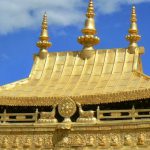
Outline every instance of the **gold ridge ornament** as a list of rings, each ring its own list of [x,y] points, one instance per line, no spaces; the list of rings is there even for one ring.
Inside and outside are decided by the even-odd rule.
[[[95,23],[94,16],[95,16],[94,7],[93,0],[90,0],[86,15],[87,18],[85,22],[85,26],[83,30],[82,28],[82,33],[85,35],[78,37],[78,41],[82,46],[83,44],[83,48],[79,55],[80,55],[81,58],[86,59],[90,58],[95,52],[95,50],[93,46],[98,44],[100,42],[100,38],[94,35],[98,32],[97,31],[95,27]]]
[[[140,37],[137,23],[136,9],[134,5],[132,8],[131,21],[131,25],[129,31],[128,30],[129,33],[126,37],[126,38],[130,43],[128,47],[129,53],[133,54],[134,52],[135,54],[135,51],[138,46],[137,42],[141,40],[141,35]]]

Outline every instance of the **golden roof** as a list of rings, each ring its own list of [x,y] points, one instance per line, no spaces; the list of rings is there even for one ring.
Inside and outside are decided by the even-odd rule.
[[[79,52],[59,52],[49,53],[45,58],[41,58],[39,55],[35,56],[34,64],[29,78],[10,84],[0,87],[0,99],[1,105],[50,105],[64,98],[70,97],[74,100],[84,104],[91,104],[117,102],[124,101],[141,99],[145,98],[150,97],[150,78],[142,73],[142,68],[140,56],[144,50],[142,47],[138,47],[135,54],[130,54],[127,49],[96,50],[94,56],[88,59],[83,59],[79,57]]]
[[[131,25],[131,29],[129,29],[129,35],[127,36],[130,43],[129,48],[122,48],[102,50],[95,50],[92,48],[95,44],[95,36],[94,36],[96,32],[94,20],[94,11],[93,2],[94,1],[90,0],[87,14],[86,27],[82,30],[85,35],[83,36],[84,42],[82,43],[84,46],[83,50],[79,52],[53,52],[49,53],[47,49],[52,44],[49,42],[47,17],[45,13],[43,18],[42,29],[41,33],[40,40],[37,45],[40,49],[39,54],[35,56],[34,60],[34,64],[31,72],[28,78],[0,87],[0,105],[41,106],[48,106],[57,103],[61,100],[66,98],[70,98],[82,104],[92,104],[109,103],[150,98],[150,77],[144,75],[142,69],[142,65],[140,56],[144,53],[144,47],[138,47],[137,43],[139,39],[138,31],[136,21],[136,16],[135,7],[133,6],[132,10]],[[90,27],[93,25],[93,28]],[[80,37],[78,40],[80,41]]]

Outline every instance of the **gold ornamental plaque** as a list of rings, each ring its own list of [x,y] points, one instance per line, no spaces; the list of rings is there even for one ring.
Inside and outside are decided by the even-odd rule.
[[[65,118],[69,118],[74,115],[74,114],[76,111],[76,103],[71,99],[63,99],[59,105],[58,106],[58,110],[60,115]]]

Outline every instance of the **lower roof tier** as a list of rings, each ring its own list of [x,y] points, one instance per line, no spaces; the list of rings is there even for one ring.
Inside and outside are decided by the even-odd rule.
[[[134,54],[130,54],[127,49],[96,50],[92,57],[88,59],[82,59],[79,54],[79,52],[60,52],[48,53],[46,57],[42,58],[38,55],[35,56],[34,64],[31,72],[29,78],[28,78],[0,87],[0,105],[37,106],[48,106],[58,102],[58,101],[66,98],[70,98],[80,103],[85,104],[90,104],[109,103],[141,99],[150,98],[150,77],[143,74],[141,60],[140,56],[143,51],[142,47],[137,49],[137,50]]]

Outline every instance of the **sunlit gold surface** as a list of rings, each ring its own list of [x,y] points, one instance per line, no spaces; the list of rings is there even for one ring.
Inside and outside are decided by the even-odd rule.
[[[76,122],[72,122],[71,120],[66,122],[69,118],[65,118],[63,122],[57,122],[57,118],[55,118],[55,108],[50,112],[40,112],[36,109],[35,113],[7,113],[6,110],[2,113],[0,113],[0,149],[3,150],[12,150],[16,149],[23,150],[34,150],[32,149],[41,150],[47,150],[45,149],[54,150],[65,150],[67,149],[72,150],[76,150],[80,149],[85,150],[114,149],[123,150],[129,150],[132,148],[138,150],[148,150],[150,147],[150,109],[137,109],[133,108],[128,110],[100,110],[99,105],[96,111],[84,111],[79,103],[78,105],[79,109],[79,116]],[[71,109],[72,111],[72,103],[70,108],[66,111],[64,116],[64,112],[60,111],[59,112],[60,115],[65,117],[69,117],[67,111]],[[72,102],[72,101],[66,103],[63,101],[57,106],[60,107],[66,104]],[[96,112],[96,117],[93,116]],[[107,116],[104,114],[108,114]]]
[[[85,60],[80,57],[77,52],[67,52],[49,53],[44,59],[37,55],[35,58],[33,67],[29,78],[10,84],[0,87],[0,100],[1,104],[8,105],[50,105],[66,97],[70,97],[74,100],[81,103],[86,104],[117,102],[147,98],[150,96],[150,78],[142,73],[141,60],[140,56],[144,50],[142,47],[138,49],[136,54],[130,54],[127,49],[96,50],[93,57]]]
[[[64,129],[56,130],[58,125],[56,124],[5,124],[1,125],[0,132],[1,133],[0,138],[0,149],[3,150],[48,150],[98,150],[102,149],[107,150],[132,150],[130,149],[137,150],[150,150],[150,125],[148,121],[141,122],[143,123],[137,122],[133,122],[121,123],[123,122],[115,123],[111,123],[111,122],[103,124],[104,123],[94,124],[82,124],[78,123],[76,124],[72,124],[72,128],[69,130],[62,130]]]
[[[120,49],[94,50],[93,46],[99,43],[99,38],[95,37],[96,32],[94,20],[94,12],[93,1],[91,0],[90,1],[87,14],[87,19],[85,27],[82,31],[85,36],[79,37],[79,41],[84,47],[82,52],[59,52],[49,53],[47,48],[51,46],[48,35],[48,27],[46,14],[44,15],[40,40],[37,44],[41,51],[34,57],[34,62],[32,70],[28,78],[0,87],[0,105],[25,106],[51,106],[51,110],[47,112],[40,112],[36,107],[36,111],[31,113],[7,113],[7,107],[0,115],[0,150],[58,150],[97,150],[101,149],[110,150],[116,149],[121,150],[129,150],[133,149],[138,150],[150,150],[150,109],[136,109],[133,105],[132,109],[118,110],[100,110],[100,103],[110,103],[150,98],[150,77],[144,75],[142,69],[141,56],[144,52],[144,47],[137,47],[137,42],[140,38],[136,24],[136,18],[135,7],[133,7],[132,14],[132,25],[127,38],[130,42],[130,45],[128,49]],[[84,110],[83,104],[98,104],[97,109]],[[77,113],[79,114],[73,119],[73,115]],[[60,121],[60,117],[63,119]]]
[[[52,44],[49,42],[48,30],[48,26],[47,15],[46,12],[43,17],[42,28],[41,26],[42,31],[41,29],[41,34],[39,40],[41,41],[37,42],[37,45],[40,49],[39,55],[41,58],[46,57],[47,53],[48,53],[47,48],[51,47]]]
[[[144,48],[136,45],[136,49],[134,49],[134,53],[131,52],[131,46],[127,49],[122,49],[94,50],[92,47],[92,52],[90,49],[96,41],[94,40],[96,32],[94,20],[94,10],[93,1],[91,0],[90,1],[86,16],[87,16],[87,21],[85,27],[82,31],[85,35],[79,39],[86,48],[79,52],[58,52],[48,53],[47,48],[51,46],[48,35],[48,30],[47,15],[45,14],[43,18],[42,29],[41,33],[40,40],[37,45],[40,49],[39,54],[35,55],[34,60],[34,64],[31,72],[28,78],[22,80],[17,82],[0,87],[0,101],[1,105],[38,106],[48,106],[57,103],[63,99],[70,98],[75,101],[81,104],[92,104],[109,103],[125,101],[142,99],[150,97],[150,77],[143,74],[142,69],[142,65],[140,56],[144,53]],[[136,16],[135,7],[133,7],[132,12],[131,23],[132,21],[131,27],[128,38],[130,40],[131,44],[137,42],[137,40],[131,40],[131,36],[138,37],[138,31],[136,23]]]
[[[126,36],[126,38],[130,43],[129,48],[128,48],[130,53],[135,53],[135,49],[138,47],[137,43],[141,38],[142,37],[138,34],[139,30],[138,32],[137,22],[136,11],[136,9],[134,5],[132,8],[131,22],[131,26],[129,30],[129,35]]]
[[[81,57],[85,59],[87,58],[87,59],[91,57],[92,55],[93,57],[94,50],[93,46],[98,44],[100,41],[100,40],[96,35],[95,37],[96,31],[95,24],[94,15],[95,17],[94,8],[93,0],[90,0],[89,5],[88,7],[86,16],[87,18],[85,22],[85,26],[83,30],[82,29],[82,33],[85,35],[79,37],[78,40],[79,43],[83,45],[83,49],[81,53],[80,54]]]

